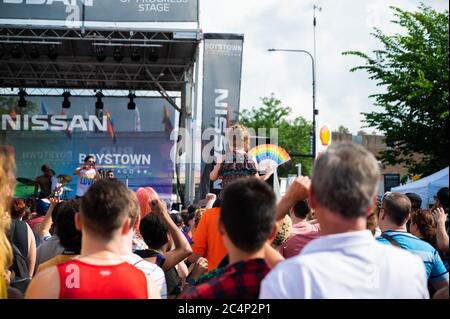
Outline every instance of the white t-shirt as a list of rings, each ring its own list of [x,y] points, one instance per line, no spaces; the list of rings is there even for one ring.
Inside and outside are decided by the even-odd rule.
[[[80,197],[84,196],[84,195],[92,184],[94,183],[96,174],[96,170],[92,168],[87,170],[85,169],[80,170],[78,174],[77,190],[76,195]]]
[[[55,191],[56,187],[57,189],[58,183],[57,178],[54,176],[52,176],[51,179],[51,190],[52,192]]]
[[[160,289],[161,299],[167,299],[167,288],[165,276],[164,271],[157,265],[144,260],[144,259],[139,256],[135,254],[130,254],[121,256],[130,264],[143,271],[147,278],[152,280]]]
[[[370,231],[359,231],[319,237],[306,245],[301,254],[278,264],[261,283],[260,299],[429,299],[425,269],[421,259],[405,250],[378,243],[373,237]]]

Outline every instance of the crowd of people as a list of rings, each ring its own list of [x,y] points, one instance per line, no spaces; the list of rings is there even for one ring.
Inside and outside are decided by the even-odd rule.
[[[23,200],[14,198],[15,178],[14,149],[6,146],[0,147],[0,298],[99,299],[337,299],[346,298],[407,299],[449,298],[448,260],[449,256],[449,188],[442,188],[436,195],[436,202],[432,209],[422,210],[420,197],[415,194],[386,193],[380,200],[376,195],[380,176],[379,166],[374,156],[360,145],[349,143],[335,143],[316,159],[312,178],[300,176],[289,187],[279,202],[273,190],[265,181],[267,175],[259,176],[257,164],[248,155],[248,136],[244,127],[237,125],[232,128],[237,134],[229,141],[230,153],[220,159],[211,173],[211,180],[224,179],[224,188],[218,197],[210,193],[198,206],[191,205],[180,211],[169,207],[151,187],[139,188],[135,193],[115,178],[99,178],[93,169],[94,159],[88,156],[84,165],[73,173],[85,176],[76,199],[66,201],[50,198],[50,204],[38,213],[31,212]],[[45,168],[43,174],[51,175]]]

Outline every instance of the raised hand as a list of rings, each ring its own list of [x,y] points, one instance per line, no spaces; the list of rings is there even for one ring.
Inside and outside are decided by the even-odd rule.
[[[55,206],[61,201],[56,197],[49,197],[48,200],[50,201],[50,205],[54,207]]]
[[[438,207],[434,209],[433,208],[432,214],[435,221],[437,225],[445,225],[446,219],[447,219],[447,215],[442,207]]]
[[[167,215],[167,207],[165,203],[161,200],[152,200],[150,204],[152,209],[152,213],[153,213],[158,216],[163,217],[166,213]]]
[[[311,181],[309,177],[299,176],[301,177],[297,177],[294,181],[289,187],[286,193],[285,197],[292,199],[290,200],[301,201],[307,199],[309,195],[309,191],[311,186]]]
[[[196,280],[201,276],[207,272],[208,268],[208,262],[206,258],[200,257],[196,262],[189,276],[190,277]]]

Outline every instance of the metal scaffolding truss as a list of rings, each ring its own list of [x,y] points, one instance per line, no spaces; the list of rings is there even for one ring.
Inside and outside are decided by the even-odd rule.
[[[87,89],[91,88],[114,89],[127,88],[133,90],[146,90],[166,87],[168,91],[178,91],[177,87],[186,83],[184,79],[185,72],[193,66],[189,64],[142,64],[138,65],[129,63],[97,63],[87,62],[65,61],[61,60],[52,62],[44,61],[19,61],[10,59],[1,61],[1,75],[2,87],[6,81],[8,87],[26,87],[31,85],[32,87],[69,88],[74,87]]]
[[[67,89],[43,88],[26,88],[27,94],[33,96],[61,96]],[[75,90],[70,90],[71,96],[77,96],[81,97],[94,96],[98,90],[84,89],[77,89]],[[103,95],[106,97],[123,97],[128,96],[129,92],[128,90],[102,90]],[[161,94],[156,91],[134,91],[135,95],[139,98],[161,98]],[[19,89],[15,88],[0,88],[0,96],[15,96],[19,94]],[[168,92],[171,99],[177,99],[181,98],[180,92]]]
[[[19,89],[26,89],[27,95],[62,95],[65,90],[70,90],[71,96],[92,96],[100,89],[105,96],[127,96],[130,91],[134,91],[137,97],[164,97],[180,114],[178,123],[174,123],[177,128],[186,128],[190,133],[194,122],[193,105],[197,99],[199,78],[198,65],[201,50],[199,46],[203,38],[202,30],[174,29],[134,29],[110,29],[99,27],[74,27],[22,26],[0,25],[0,95],[10,96],[18,94]],[[194,198],[192,184],[188,179],[186,187],[189,198]],[[177,149],[185,142],[180,138],[177,143]],[[193,178],[195,174],[191,172],[186,179]],[[188,165],[186,169],[190,171],[194,168]]]
[[[171,97],[174,92],[181,92],[189,81],[189,77],[196,61],[196,51],[201,39],[200,31],[179,30],[166,31],[156,30],[150,31],[88,30],[65,28],[18,28],[2,27],[0,31],[0,88],[34,88],[90,90],[98,89],[109,90],[155,91],[165,98],[180,112],[180,108]],[[51,46],[55,56],[49,55]]]
[[[161,30],[145,31],[128,31],[100,29],[92,30],[86,30],[66,28],[51,28],[39,29],[2,27],[0,30],[0,40],[25,41],[29,40],[46,42],[51,41],[73,40],[96,41],[104,41],[114,43],[130,43],[143,44],[172,42],[183,43],[198,43],[201,39],[201,34],[196,30],[177,30],[165,31]]]

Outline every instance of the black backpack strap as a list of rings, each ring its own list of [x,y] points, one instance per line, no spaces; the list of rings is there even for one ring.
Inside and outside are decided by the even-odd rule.
[[[26,258],[28,258],[28,228],[27,223],[19,220],[13,220],[11,224],[12,226],[12,230],[11,234],[12,238],[12,243],[14,243],[19,249],[22,255]],[[13,227],[14,224],[14,229]]]
[[[380,236],[390,242],[393,246],[403,249],[404,249],[393,237],[384,233]]]

